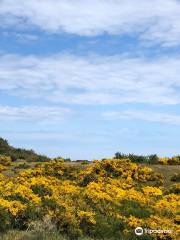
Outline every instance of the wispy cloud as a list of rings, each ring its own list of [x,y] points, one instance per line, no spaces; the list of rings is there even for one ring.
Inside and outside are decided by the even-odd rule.
[[[70,55],[54,55],[47,57],[9,55],[2,55],[0,58],[0,90],[11,95],[23,96],[26,98],[37,98],[51,102],[74,104],[92,105],[97,104],[110,104],[133,103],[164,104],[180,104],[180,58],[176,57],[172,58],[160,58],[153,61],[149,59],[114,56],[105,57],[101,56],[89,56],[81,57]]]
[[[156,122],[175,125],[180,125],[180,114],[172,114],[168,113],[151,111],[143,110],[126,110],[124,111],[112,111],[104,112],[102,116],[107,120],[118,120],[122,119],[133,120],[139,120],[151,122]]]
[[[33,34],[24,33],[18,32],[11,32],[6,31],[2,32],[2,35],[5,37],[14,37],[20,42],[35,42],[39,40],[39,37],[37,35]]]
[[[23,28],[27,26],[34,26],[46,31],[58,33],[64,32],[87,36],[92,36],[105,33],[114,34],[122,34],[126,33],[131,35],[138,33],[142,40],[159,43],[165,46],[170,46],[179,45],[180,41],[180,2],[177,0],[153,0],[149,1],[145,0],[85,0],[78,0],[74,1],[70,0],[46,0],[42,1],[32,0],[2,0],[0,3],[0,17],[1,27],[5,27],[14,25],[19,28]]]
[[[34,121],[44,123],[56,122],[64,119],[67,115],[71,113],[71,111],[70,110],[65,108],[51,107],[44,107],[32,106],[18,107],[6,106],[0,105],[0,120],[3,121],[21,121],[26,122],[26,121],[30,122]]]

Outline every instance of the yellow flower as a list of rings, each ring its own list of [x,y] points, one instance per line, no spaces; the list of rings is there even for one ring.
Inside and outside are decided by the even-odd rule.
[[[27,207],[18,201],[9,201],[4,199],[0,199],[0,206],[1,206],[8,210],[11,214],[15,216],[20,212],[24,211],[26,208]]]
[[[137,218],[133,216],[131,216],[126,220],[129,226],[133,228],[140,227],[138,226],[143,226],[144,223],[142,219]]]
[[[142,189],[145,195],[150,196],[150,197],[153,196],[161,196],[162,194],[162,190],[156,187],[152,187],[149,186],[145,187]]]
[[[80,211],[79,210],[78,215],[82,221],[83,219],[92,224],[96,224],[96,222],[94,218],[95,214],[96,213],[84,211]]]

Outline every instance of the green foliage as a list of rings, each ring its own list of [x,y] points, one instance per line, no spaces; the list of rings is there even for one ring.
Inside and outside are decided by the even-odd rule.
[[[130,239],[132,240],[156,240],[154,238],[149,235],[145,234],[147,235],[137,236],[135,236]],[[169,238],[168,238],[167,240],[173,240]]]
[[[27,230],[28,228],[28,224],[32,221],[37,221],[41,220],[43,216],[42,217],[42,212],[36,207],[32,205],[28,205],[27,209],[20,215],[15,219],[13,219],[12,226],[15,229],[23,230]]]
[[[168,160],[168,164],[171,165],[180,165],[180,156],[178,155],[179,156],[175,156],[169,159]]]
[[[67,238],[62,236],[58,231],[51,232],[43,231],[45,232],[39,231],[17,231],[13,230],[15,231],[10,231],[4,235],[0,235],[0,240],[68,240]],[[85,240],[89,240],[87,239],[82,239]]]
[[[171,177],[171,181],[176,182],[178,182],[179,184],[180,180],[180,173],[176,173]]]
[[[0,155],[3,155],[11,157],[12,161],[17,161],[18,159],[22,159],[31,162],[43,162],[51,160],[47,157],[42,155],[37,154],[32,150],[28,150],[19,148],[15,148],[9,145],[7,140],[0,138]]]
[[[144,156],[142,155],[128,154],[124,154],[120,152],[116,152],[118,153],[115,153],[115,157],[113,158],[118,159],[129,159],[133,162],[138,163],[156,163],[156,161],[154,160],[158,159],[157,155]]]
[[[71,159],[70,158],[66,158],[65,157],[64,162],[71,162]]]
[[[129,160],[135,163],[139,163],[152,164],[163,164],[163,162],[161,158],[160,158],[155,154],[150,155],[146,156],[142,155],[128,154],[124,154],[120,152],[116,152],[118,153],[115,153],[114,159],[122,159],[120,160],[127,159],[131,159]],[[172,165],[180,165],[180,156],[174,156],[171,158],[165,158],[167,159],[167,163],[165,164]]]
[[[20,163],[20,164],[14,167],[14,169],[27,169],[31,167],[26,163]]]
[[[11,195],[5,198],[8,200],[13,201],[20,201],[22,203],[27,204],[28,202],[28,200],[18,193]]]
[[[58,205],[55,200],[51,199],[42,199],[42,206],[48,208],[52,210],[54,210],[58,208]]]
[[[125,226],[123,222],[119,220],[112,218],[107,217],[109,216],[102,216],[101,214],[97,214],[96,219],[96,225],[92,227],[89,234],[88,235],[92,237],[94,239],[112,239],[114,240],[125,239],[123,236],[123,231],[125,228]],[[113,235],[113,239],[112,237]]]
[[[33,188],[32,189],[34,193],[41,197],[47,196],[51,196],[52,195],[52,191],[44,186],[42,185],[35,185],[31,187]]]
[[[152,215],[152,210],[150,209],[146,206],[142,206],[139,202],[130,200],[123,200],[119,209],[120,209],[120,210],[123,214],[124,215],[128,217],[132,215],[133,216],[137,217],[138,218],[143,218],[141,219],[145,218],[150,217],[151,213]]]
[[[159,163],[159,159],[157,155],[155,154],[148,156],[148,163],[153,164],[158,164]]]
[[[168,194],[172,194],[170,193],[176,194],[180,194],[180,184],[173,184],[166,192]]]
[[[87,160],[83,160],[81,163],[81,165],[85,165],[89,164],[89,161]]]
[[[12,160],[11,157],[2,155],[0,155],[0,164],[3,166],[10,166],[12,164]]]
[[[8,211],[5,211],[1,206],[0,209],[0,231],[1,233],[5,232],[9,229],[10,225],[10,215],[6,212]]]

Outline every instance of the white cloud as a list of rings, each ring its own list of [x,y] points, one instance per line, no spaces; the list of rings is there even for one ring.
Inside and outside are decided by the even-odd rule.
[[[71,112],[70,110],[65,108],[51,107],[42,107],[32,106],[18,107],[6,106],[0,105],[0,120],[3,121],[25,121],[32,122],[32,121],[44,123],[54,122],[62,120]]]
[[[125,110],[123,111],[111,111],[105,112],[102,114],[103,118],[107,119],[108,120],[118,120],[122,119],[133,120],[139,120],[151,122],[156,122],[175,125],[180,125],[180,115],[176,114],[172,114],[168,113],[151,111],[143,110]]]
[[[13,95],[23,96],[26,98],[37,98],[57,103],[80,104],[88,105],[101,104],[141,103],[154,104],[180,104],[180,58],[159,58],[154,61],[141,58],[135,58],[115,56],[104,57],[100,56],[91,56],[81,57],[69,55],[60,55],[45,57],[29,56],[7,55],[0,55],[0,91]]]
[[[16,25],[16,27],[24,28],[26,26],[36,26],[45,31],[58,33],[65,32],[88,36],[98,35],[103,33],[116,34],[122,34],[126,33],[130,34],[139,33],[143,40],[161,43],[166,46],[178,45],[180,42],[180,2],[176,0],[107,0],[45,0],[41,1],[33,0],[0,0],[0,17],[1,27],[5,27],[8,25]]]
[[[39,141],[43,142],[44,141],[48,142],[51,141],[51,142],[64,140],[65,141],[73,140],[76,141],[80,139],[80,137],[82,138],[82,136],[76,136],[77,135],[67,132],[61,132],[55,131],[57,132],[49,131],[36,131],[30,130],[32,131],[24,131],[22,132],[18,131],[12,132],[14,131],[9,131],[1,132],[1,134],[4,138],[11,139],[15,139],[19,141],[31,141],[36,142],[34,141]]]

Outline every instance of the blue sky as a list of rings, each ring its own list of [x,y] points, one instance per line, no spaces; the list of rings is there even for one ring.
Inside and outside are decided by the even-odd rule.
[[[180,106],[180,1],[176,0],[74,0],[45,0],[41,1],[31,0],[0,0],[0,136],[7,138],[12,145],[20,147],[30,148],[52,157],[58,155],[75,159],[95,159],[112,156],[118,151],[126,153],[147,154],[155,153],[168,156],[180,154]]]

